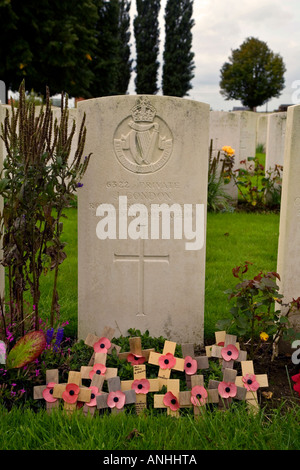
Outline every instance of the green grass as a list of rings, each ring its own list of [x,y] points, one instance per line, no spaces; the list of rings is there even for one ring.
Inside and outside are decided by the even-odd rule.
[[[213,339],[216,322],[220,319],[228,316],[230,306],[224,291],[235,286],[238,280],[232,276],[232,268],[248,261],[254,264],[249,268],[249,276],[254,276],[260,271],[276,271],[279,227],[279,214],[269,213],[265,214],[257,213],[236,213],[208,213],[207,224],[206,269],[205,311],[205,339]]]
[[[300,410],[299,406],[283,414],[279,408],[267,416],[262,412],[255,414],[249,414],[243,406],[226,411],[212,412],[208,410],[203,417],[195,421],[193,417],[189,415],[179,419],[168,417],[165,413],[160,416],[145,415],[121,414],[114,416],[105,415],[97,418],[85,417],[78,411],[68,416],[61,412],[54,412],[50,415],[42,411],[36,414],[30,409],[21,410],[16,408],[10,413],[0,408],[0,449],[13,450],[121,450],[125,451],[134,450],[205,450],[298,450],[300,445],[299,425],[300,421]]]

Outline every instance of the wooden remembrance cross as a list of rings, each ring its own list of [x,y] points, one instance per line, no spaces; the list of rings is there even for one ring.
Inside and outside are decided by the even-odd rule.
[[[130,254],[114,254],[114,262],[123,262],[130,261],[139,263],[138,268],[138,309],[137,316],[145,316],[144,296],[144,287],[145,289],[144,280],[144,264],[148,262],[165,262],[169,263],[169,255],[145,255],[144,250],[144,239],[139,238],[139,254],[134,255]]]
[[[194,417],[196,418],[202,415],[206,408],[206,404],[219,403],[219,395],[217,389],[204,389],[204,380],[203,375],[194,375],[190,377],[192,390],[179,392],[179,402],[180,408],[193,407],[194,409]]]
[[[245,387],[247,391],[246,396],[246,401],[247,403],[253,411],[257,410],[259,405],[258,404],[257,389],[263,387],[268,387],[268,376],[265,374],[254,375],[254,370],[253,361],[242,361],[241,364],[242,372],[242,376],[236,377],[236,385],[241,387]]]
[[[211,357],[216,357],[222,360],[222,371],[226,368],[233,368],[235,361],[239,362],[247,360],[247,352],[239,350],[239,345],[237,342],[237,336],[233,335],[226,334],[225,337],[224,346],[213,345],[211,349]]]
[[[116,345],[111,343],[112,338],[114,337],[115,329],[107,326],[103,329],[101,336],[100,337],[90,333],[86,338],[85,343],[87,345],[94,349],[94,352],[90,360],[89,365],[95,364],[94,363],[94,358],[96,346],[98,346],[97,350],[99,351],[97,352],[102,352],[110,354],[112,351],[112,349],[116,349],[117,353],[119,352],[121,348],[120,347]],[[110,347],[108,349],[106,346],[106,339],[110,343]]]
[[[91,391],[91,398],[90,402],[86,402],[83,407],[83,411],[86,416],[89,414],[93,416],[94,415],[97,408],[97,404],[96,400],[98,395],[107,395],[107,393],[102,391],[103,384],[105,379],[103,375],[94,374],[92,378],[91,383],[89,388]]]
[[[185,343],[181,345],[183,358],[184,358],[184,369],[186,378],[186,382],[189,389],[191,386],[191,377],[196,374],[198,370],[207,369],[209,368],[209,363],[208,356],[201,356],[195,357],[194,346],[192,343]]]
[[[167,394],[154,394],[154,408],[163,408],[167,409],[167,414],[174,417],[179,418],[180,414],[179,413],[179,403],[180,383],[180,379],[166,379],[165,384],[167,387]],[[168,401],[166,403],[166,397],[170,394]]]
[[[69,412],[73,412],[77,407],[77,402],[90,402],[91,398],[91,390],[85,387],[82,387],[81,374],[80,372],[69,371],[68,384],[56,384],[53,389],[53,397],[65,400],[64,401],[64,409]]]
[[[170,380],[171,370],[175,370],[183,372],[184,370],[184,359],[174,357],[176,347],[176,343],[166,340],[164,346],[162,354],[154,352],[151,352],[149,358],[149,364],[151,364],[159,366],[158,377],[160,380],[160,388],[167,384],[168,378]]]
[[[134,376],[134,380],[121,381],[121,390],[124,391],[133,389],[136,393],[136,411],[139,415],[147,406],[147,396],[148,392],[155,392],[160,390],[160,379],[146,379],[146,367],[145,363],[140,365],[133,365]]]
[[[219,392],[219,405],[221,408],[225,406],[226,408],[231,403],[233,398],[240,400],[246,400],[246,389],[241,386],[237,386],[235,383],[237,372],[235,369],[225,368],[223,372],[223,380],[221,381],[213,380],[211,379],[208,384],[208,390],[215,389]],[[222,386],[223,392],[221,390],[220,386]],[[226,397],[222,396],[224,391],[224,396]]]
[[[121,381],[119,377],[115,377],[108,380],[108,387],[109,393],[105,395],[100,395],[96,397],[97,404],[97,408],[100,409],[111,408],[111,413],[116,414],[120,412],[124,411],[124,405],[136,403],[136,394],[134,390],[127,390],[123,392],[121,389]]]
[[[81,371],[80,371],[82,379],[92,379],[94,374],[102,375],[105,381],[109,379],[109,378],[116,377],[118,373],[118,368],[106,368],[107,353],[94,353],[93,357],[94,359],[94,364],[87,366],[81,366]]]
[[[49,414],[53,408],[59,408],[59,400],[53,396],[53,389],[55,384],[58,384],[59,380],[59,373],[58,369],[52,369],[46,371],[46,385],[35,386],[33,390],[34,394],[34,399],[44,399],[46,402],[46,409]]]
[[[156,350],[152,349],[142,350],[141,339],[140,337],[131,337],[133,338],[129,338],[130,350],[129,352],[124,352],[118,353],[118,357],[122,360],[125,359],[134,365],[138,365],[143,364],[143,363],[148,361],[149,359],[150,352]]]

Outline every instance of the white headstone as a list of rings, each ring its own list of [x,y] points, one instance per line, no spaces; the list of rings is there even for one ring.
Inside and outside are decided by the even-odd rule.
[[[285,139],[286,125],[287,113],[285,112],[271,113],[268,118],[267,135],[266,151],[266,155],[265,170],[275,169],[275,165],[284,165],[284,153]]]
[[[245,111],[224,112],[222,111],[210,111],[210,136],[209,140],[213,142],[213,157],[216,156],[223,146],[231,146],[235,151],[233,171],[244,166],[240,162],[247,159],[249,157],[255,157],[256,151],[256,143],[257,113]],[[224,188],[235,201],[238,197],[238,190],[232,181],[229,185],[225,185]]]
[[[256,147],[261,146],[263,146],[263,150],[266,151],[267,134],[268,114],[259,114],[257,120],[257,128],[256,143]]]
[[[278,254],[277,271],[281,277],[280,288],[281,292],[284,296],[284,302],[290,302],[293,298],[296,299],[300,296],[300,105],[288,107],[286,129],[283,179],[282,184],[282,192],[280,218],[280,224]],[[300,332],[300,312],[293,316],[293,324]],[[286,309],[283,309],[284,314]]]
[[[126,335],[129,328],[136,328],[142,331],[148,330],[153,337],[162,335],[175,341],[203,342],[204,310],[206,213],[208,166],[209,105],[185,99],[157,96],[117,96],[89,100],[78,103],[78,121],[86,113],[87,136],[85,154],[93,153],[88,169],[83,180],[83,186],[78,192],[78,255],[79,303],[78,336],[84,339],[89,332],[100,333],[106,324],[118,329],[119,334]],[[194,222],[193,233],[188,233],[185,228],[191,220],[191,208]],[[163,207],[163,212],[155,214],[154,205]],[[160,231],[156,232],[157,224],[161,223]]]

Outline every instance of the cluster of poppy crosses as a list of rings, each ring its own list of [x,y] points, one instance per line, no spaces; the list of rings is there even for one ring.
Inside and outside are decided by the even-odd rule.
[[[46,378],[46,385],[34,387],[34,398],[43,398],[46,402],[48,410],[59,406],[60,398],[64,403],[64,408],[70,411],[82,406],[86,414],[94,413],[96,409],[102,409],[107,408],[116,413],[123,410],[125,405],[135,403],[137,414],[147,407],[147,393],[152,392],[160,392],[163,387],[167,388],[166,393],[158,393],[154,395],[154,408],[167,408],[168,415],[179,416],[179,409],[185,407],[193,407],[195,415],[200,414],[207,403],[229,404],[233,399],[244,400],[258,407],[257,389],[268,386],[268,380],[265,374],[255,376],[252,361],[247,361],[247,351],[241,351],[234,335],[229,335],[224,332],[216,332],[216,344],[206,347],[206,356],[195,357],[194,346],[189,343],[181,344],[183,358],[175,357],[176,342],[166,341],[162,353],[158,353],[153,349],[142,350],[141,337],[129,338],[130,352],[120,352],[120,347],[111,343],[115,330],[106,326],[102,336],[88,335],[85,343],[93,348],[93,354],[88,366],[83,366],[80,372],[69,371],[68,384],[58,384],[58,370],[47,371]],[[106,356],[116,349],[119,359],[125,360],[133,366],[133,380],[121,381],[116,368],[110,368],[106,366]],[[222,366],[223,379],[219,381],[210,380],[206,389],[204,385],[203,375],[198,375],[199,370],[209,368],[209,358],[218,358]],[[171,379],[172,370],[184,372],[188,390],[181,392],[179,379]],[[146,363],[158,366],[157,378],[151,379],[146,378]],[[237,361],[241,363],[242,374],[239,378],[234,366]],[[82,379],[90,379],[91,383],[89,387],[82,386]],[[106,379],[108,386],[108,392],[102,391],[103,384]]]

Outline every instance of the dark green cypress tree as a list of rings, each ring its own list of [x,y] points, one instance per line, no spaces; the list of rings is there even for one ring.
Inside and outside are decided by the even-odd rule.
[[[130,30],[130,14],[131,0],[119,0],[119,29],[118,33],[119,39],[119,54],[117,72],[117,77],[116,90],[118,94],[126,94],[130,80],[132,71],[132,64],[133,60],[131,59],[130,40],[131,35]]]
[[[159,46],[159,22],[158,17],[160,9],[160,0],[136,0],[137,15],[134,19],[134,32],[136,44],[136,65],[135,69],[136,73],[135,84],[137,94],[156,94],[159,90],[157,83],[159,64],[158,60]]]
[[[168,0],[166,5],[165,16],[165,41],[163,57],[163,66],[162,87],[164,95],[183,97],[187,95],[189,90],[192,88],[191,81],[194,76],[193,71],[195,67],[194,62],[194,54],[192,51],[192,28],[194,25],[194,21],[192,17],[193,13],[193,0]]]

